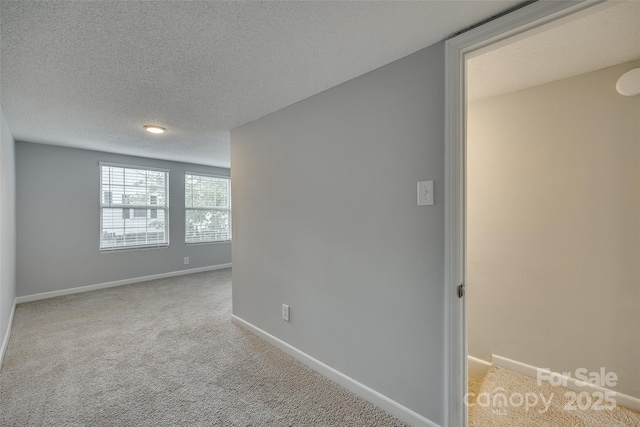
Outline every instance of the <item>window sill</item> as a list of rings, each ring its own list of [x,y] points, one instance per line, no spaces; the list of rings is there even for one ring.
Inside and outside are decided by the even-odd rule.
[[[101,248],[100,253],[128,252],[135,251],[141,251],[157,249],[168,249],[170,245],[164,245],[160,246],[148,246],[128,247],[106,248]]]
[[[198,246],[202,245],[219,244],[230,243],[233,241],[231,240],[225,240],[223,241],[215,241],[195,242],[185,242],[185,246]]]

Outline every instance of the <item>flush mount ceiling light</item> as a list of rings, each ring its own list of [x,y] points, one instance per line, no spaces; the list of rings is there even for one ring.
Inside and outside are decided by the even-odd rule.
[[[166,133],[167,129],[160,126],[152,125],[144,125],[143,128],[147,131],[151,133],[158,134]]]
[[[640,68],[636,68],[627,72],[621,76],[617,82],[616,86],[616,90],[622,95],[627,96],[632,96],[640,94]]]

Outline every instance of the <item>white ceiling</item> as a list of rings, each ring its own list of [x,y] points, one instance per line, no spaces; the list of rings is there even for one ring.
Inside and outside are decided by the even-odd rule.
[[[414,1],[350,2],[308,1],[304,2],[254,1],[223,2],[213,1],[0,1],[0,103],[15,139],[211,165],[229,167],[229,130],[393,61],[439,41],[457,31],[514,6],[520,1]],[[162,136],[147,135],[142,129],[143,124],[159,124],[170,130]]]
[[[503,47],[468,60],[468,99],[477,100],[547,83],[634,60],[640,58],[640,0],[610,2],[606,8],[596,8],[597,11],[567,22]]]

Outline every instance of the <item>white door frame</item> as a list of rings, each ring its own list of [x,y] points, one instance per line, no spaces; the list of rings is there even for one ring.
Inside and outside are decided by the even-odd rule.
[[[613,2],[606,4],[605,0],[547,1],[542,0],[531,4],[446,41],[445,48],[445,417],[444,426],[458,427],[467,425],[467,412],[464,400],[467,387],[467,362],[465,301],[457,296],[457,285],[465,283],[466,187],[466,59],[487,52],[549,28],[547,24],[553,23],[558,25],[599,9],[610,6]]]

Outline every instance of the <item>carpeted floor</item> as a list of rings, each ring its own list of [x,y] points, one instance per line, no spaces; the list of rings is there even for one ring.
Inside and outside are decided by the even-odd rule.
[[[266,426],[402,426],[401,422],[313,371],[254,335],[231,323],[231,270],[218,270],[17,305],[11,337],[0,374],[0,426],[175,426],[179,425]]]
[[[573,406],[565,393],[573,393],[569,390],[561,387],[554,387],[547,383],[537,384],[537,380],[512,371],[493,366],[484,378],[469,376],[469,391],[475,393],[477,397],[469,400],[473,405],[469,410],[469,427],[476,427],[624,427],[640,427],[640,414],[618,406],[611,410],[605,409],[597,410],[598,406],[594,406],[595,399],[591,400],[591,406],[585,397]],[[498,393],[507,396],[507,404],[500,406],[493,404],[494,398]],[[583,410],[578,407],[578,403],[582,405]],[[551,404],[546,405],[543,400]]]

